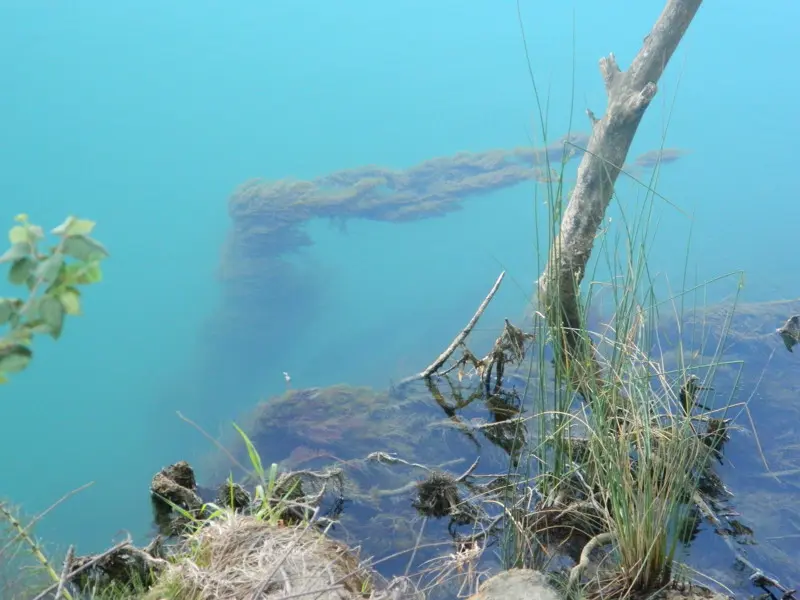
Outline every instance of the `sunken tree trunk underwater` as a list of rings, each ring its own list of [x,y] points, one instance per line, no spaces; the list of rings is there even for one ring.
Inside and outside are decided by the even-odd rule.
[[[552,246],[547,264],[538,282],[540,300],[559,350],[557,364],[588,402],[596,385],[601,385],[600,368],[582,322],[579,290],[597,233],[613,194],[614,187],[644,113],[656,94],[658,81],[703,0],[669,0],[628,70],[621,72],[613,53],[599,61],[608,99],[606,114],[598,120],[590,110],[586,110],[593,127],[586,151],[578,167],[576,184],[562,218],[560,231]]]

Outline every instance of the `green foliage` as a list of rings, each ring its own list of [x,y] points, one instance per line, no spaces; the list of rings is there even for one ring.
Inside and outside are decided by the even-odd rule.
[[[257,519],[275,525],[281,520],[292,498],[298,490],[300,482],[295,478],[279,478],[277,463],[272,463],[268,472],[264,468],[259,453],[247,435],[239,426],[234,423],[234,427],[242,438],[246,446],[251,464],[258,482],[255,488],[255,505],[258,507],[254,514]]]
[[[0,325],[8,329],[0,338],[0,383],[7,382],[6,375],[24,370],[29,364],[33,356],[32,344],[34,335],[45,334],[57,339],[61,336],[66,316],[81,315],[81,287],[102,281],[100,262],[109,255],[103,244],[89,237],[95,226],[94,222],[70,216],[50,233],[58,239],[57,244],[44,251],[39,247],[44,243],[45,233],[41,226],[31,223],[23,213],[15,218],[16,224],[8,232],[10,247],[0,258],[0,263],[9,263],[8,279],[11,284],[27,288],[25,297],[0,298]]]

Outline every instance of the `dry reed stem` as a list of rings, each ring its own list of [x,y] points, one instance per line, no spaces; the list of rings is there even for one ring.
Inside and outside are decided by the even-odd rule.
[[[360,572],[358,561],[343,547],[312,528],[302,529],[271,525],[247,516],[231,514],[227,517],[207,522],[188,542],[194,550],[194,559],[187,558],[169,569],[164,580],[182,587],[188,596],[220,600],[237,600],[245,598],[272,598],[305,597],[323,600],[340,600],[355,598],[366,575]]]

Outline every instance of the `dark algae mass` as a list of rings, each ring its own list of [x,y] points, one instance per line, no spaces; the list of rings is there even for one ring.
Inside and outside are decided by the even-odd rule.
[[[241,184],[227,201],[231,227],[223,250],[219,272],[224,287],[220,308],[208,327],[214,375],[208,385],[229,389],[231,380],[239,384],[261,370],[263,365],[280,359],[283,349],[275,342],[302,332],[309,314],[323,310],[321,297],[327,281],[305,259],[302,250],[315,244],[307,229],[310,222],[322,219],[344,229],[349,219],[401,223],[438,217],[461,209],[465,202],[530,181],[548,184],[558,181],[562,166],[582,156],[588,139],[586,132],[567,134],[545,147],[460,153],[425,160],[404,170],[370,165],[338,171],[309,180],[284,179],[271,181],[254,179]],[[655,149],[639,158],[636,165],[651,169],[657,162]],[[663,162],[672,162],[682,155],[678,150],[669,150]]]
[[[429,159],[405,169],[374,166],[365,166],[333,172],[308,181],[289,179],[270,181],[256,179],[243,183],[228,200],[231,228],[223,250],[219,272],[223,285],[223,295],[219,311],[209,323],[210,373],[207,389],[211,398],[253,377],[264,365],[280,359],[283,351],[277,340],[284,340],[302,331],[309,315],[323,309],[320,304],[325,278],[303,259],[302,250],[315,244],[306,228],[313,220],[324,219],[342,227],[351,219],[399,223],[439,217],[460,209],[467,200],[530,181],[550,181],[548,171],[582,154],[588,137],[585,133],[572,133],[546,147],[461,153]]]
[[[232,225],[222,258],[221,274],[233,299],[253,294],[273,283],[283,284],[287,277],[282,260],[314,242],[303,227],[315,219],[327,219],[343,225],[351,218],[398,223],[441,216],[456,210],[468,199],[542,177],[548,163],[554,166],[581,154],[587,139],[586,134],[573,134],[545,148],[523,148],[482,152],[466,152],[430,159],[403,170],[374,166],[366,166],[334,172],[309,181],[286,179],[276,181],[252,180],[241,185],[227,202]]]

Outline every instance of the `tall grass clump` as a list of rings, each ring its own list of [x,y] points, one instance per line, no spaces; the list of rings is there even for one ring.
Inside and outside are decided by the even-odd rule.
[[[655,191],[658,173],[657,165],[648,184],[632,177],[644,192],[637,200],[638,211],[631,215],[615,193],[612,199],[619,209],[616,221],[607,218],[595,240],[587,286],[579,292],[583,326],[568,330],[551,317],[563,307],[534,305],[536,344],[527,393],[538,431],[528,448],[530,459],[519,476],[531,483],[537,497],[532,527],[519,527],[505,540],[505,563],[511,566],[542,558],[541,547],[556,547],[569,554],[567,540],[580,540],[568,581],[574,591],[578,584],[592,596],[623,597],[664,586],[672,580],[680,546],[690,537],[697,520],[696,502],[703,479],[709,472],[716,450],[705,431],[709,422],[727,423],[710,415],[728,412],[730,396],[710,414],[693,415],[691,397],[685,402],[682,390],[691,379],[709,387],[718,368],[725,364],[721,350],[731,322],[714,334],[720,341],[709,356],[684,329],[691,325],[694,334],[704,285],[688,289],[685,276],[682,290],[659,300],[661,284],[651,272],[647,254],[657,233],[652,228],[655,204],[665,199]],[[536,197],[537,245],[556,253],[562,216],[570,194],[565,187],[565,159],[557,171],[547,164],[547,171],[558,175],[547,182],[544,199]],[[600,567],[589,571],[590,555],[598,547],[606,550]],[[543,272],[548,256],[539,254],[539,272]],[[540,110],[542,132],[547,145],[545,116]],[[542,220],[546,226],[544,239],[538,233]],[[513,498],[516,507],[529,498]],[[684,257],[688,266],[688,239]]]

